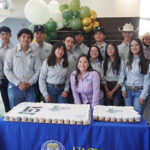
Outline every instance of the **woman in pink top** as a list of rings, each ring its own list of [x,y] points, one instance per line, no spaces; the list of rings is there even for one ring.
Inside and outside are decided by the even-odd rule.
[[[92,108],[96,105],[100,103],[99,102],[103,97],[103,93],[100,89],[100,78],[98,72],[93,70],[90,64],[90,62],[86,55],[81,55],[78,60],[77,65],[76,71],[75,71],[72,73],[70,78],[72,91],[74,99],[74,103],[77,104],[91,104]]]

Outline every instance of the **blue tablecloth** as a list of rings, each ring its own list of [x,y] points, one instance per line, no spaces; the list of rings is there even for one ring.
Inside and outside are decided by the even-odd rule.
[[[0,124],[0,150],[40,150],[42,147],[42,150],[64,150],[63,147],[67,150],[150,150],[150,128],[142,117],[142,121],[139,123],[119,123],[103,122],[99,122],[93,121],[91,125],[83,126],[85,125],[68,125],[36,123],[11,122],[6,122],[1,119]],[[55,149],[56,148],[50,148],[52,144],[48,145],[47,143],[53,143],[57,144],[59,148]],[[46,143],[44,142],[49,141]]]

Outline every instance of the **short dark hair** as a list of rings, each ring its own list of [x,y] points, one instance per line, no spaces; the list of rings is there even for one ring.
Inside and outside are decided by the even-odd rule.
[[[11,34],[11,29],[10,28],[6,26],[2,26],[1,28],[0,26],[0,33],[3,32],[7,32]]]
[[[64,38],[64,42],[68,36],[69,37],[70,37],[74,39],[75,42],[75,36],[72,34],[67,34]]]
[[[33,39],[33,35],[32,31],[28,30],[30,29],[24,28],[20,30],[17,35],[17,38],[22,37],[20,36],[24,33],[30,35],[32,41]]]

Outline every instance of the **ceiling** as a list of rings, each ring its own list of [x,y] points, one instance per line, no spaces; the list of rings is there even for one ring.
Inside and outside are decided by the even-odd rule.
[[[9,17],[10,18],[25,18],[24,13],[24,8],[25,4],[29,1],[27,0],[11,0],[11,8],[8,10],[3,10],[5,9],[1,10],[0,11],[0,18],[4,17],[5,16]],[[58,4],[67,3],[70,1],[68,0],[56,0],[60,3]],[[47,3],[50,3],[48,2],[52,0],[43,0]]]

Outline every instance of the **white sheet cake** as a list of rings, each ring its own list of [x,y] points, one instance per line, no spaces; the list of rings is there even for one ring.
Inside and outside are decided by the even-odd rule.
[[[39,103],[23,102],[14,107],[14,108],[7,113],[4,114],[4,120],[7,121],[29,122],[42,123],[49,123],[68,124],[87,125],[91,123],[91,116],[90,105],[82,104],[63,104],[45,103]]]
[[[93,119],[99,121],[103,121],[120,122],[139,122],[141,121],[141,117],[140,114],[136,111],[135,111],[133,107],[129,106],[128,107],[126,106],[123,107],[119,106],[108,106],[96,105],[95,107],[94,105],[93,115]]]

